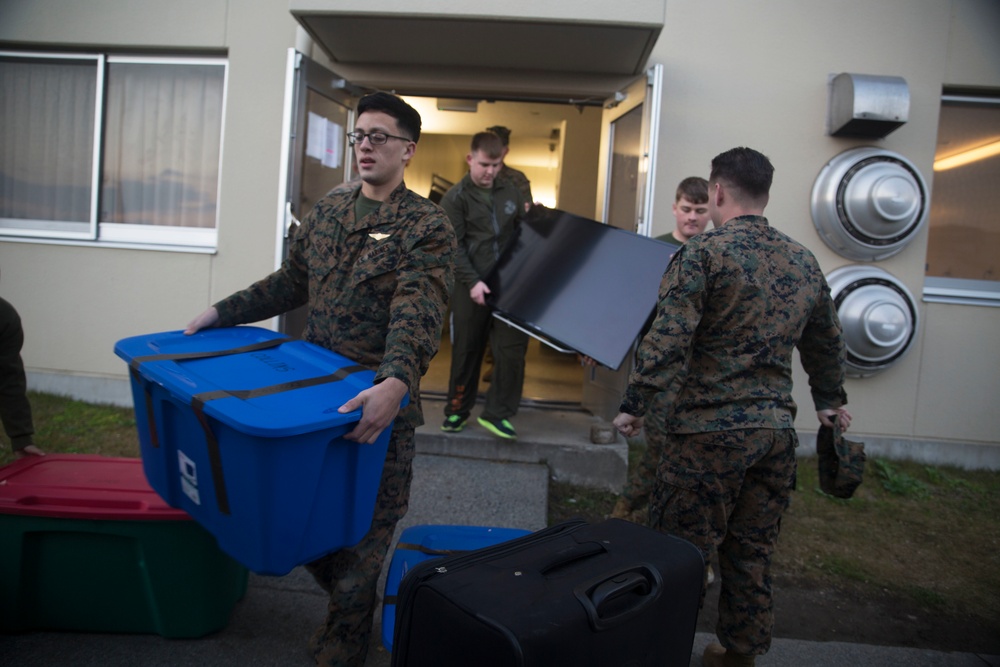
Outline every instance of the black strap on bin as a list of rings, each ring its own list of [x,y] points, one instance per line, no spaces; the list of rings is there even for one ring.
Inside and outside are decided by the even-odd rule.
[[[152,396],[139,372],[139,367],[144,363],[156,361],[176,361],[224,356],[254,351],[278,346],[293,339],[293,338],[285,336],[243,346],[213,351],[208,351],[150,355],[141,356],[133,358],[129,364],[130,374],[143,388],[148,422],[150,426],[150,433],[151,445],[155,448],[159,448],[159,441]]]
[[[214,390],[194,395],[191,400],[191,406],[206,436],[207,449],[217,501],[220,512],[227,515],[231,514],[226,489],[219,446],[208,419],[204,413],[204,403],[220,398],[231,397],[246,400],[297,389],[321,385],[339,381],[354,373],[368,369],[360,364],[340,368],[333,374],[272,385],[250,390]],[[180,361],[225,356],[272,348],[296,339],[289,337],[279,337],[272,339],[235,348],[210,351],[149,355],[134,358],[130,363],[130,373],[137,379],[141,379],[138,369],[142,363],[157,361]],[[159,448],[158,433],[151,394],[143,382],[152,446]]]
[[[356,372],[367,370],[365,366],[354,365],[342,367],[332,374],[267,386],[250,390],[214,390],[194,395],[191,400],[191,405],[205,433],[208,446],[208,452],[217,502],[221,513],[230,514],[219,445],[207,417],[204,413],[204,406],[208,401],[229,397],[247,400],[292,390],[337,382]]]

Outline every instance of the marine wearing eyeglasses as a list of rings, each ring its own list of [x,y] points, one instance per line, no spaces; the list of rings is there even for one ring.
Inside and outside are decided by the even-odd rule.
[[[366,133],[358,130],[352,132],[348,132],[347,135],[350,145],[354,146],[363,142],[367,137],[371,144],[379,146],[387,143],[389,138],[397,139],[410,142],[415,140],[406,137],[393,135],[378,131]]]
[[[378,578],[397,522],[404,516],[408,505],[415,428],[423,423],[418,384],[437,351],[453,278],[454,230],[440,207],[407,189],[403,177],[406,165],[414,155],[422,121],[416,110],[394,95],[376,92],[359,100],[355,129],[349,135],[361,182],[334,189],[315,206],[290,233],[288,256],[278,271],[213,306],[187,326],[190,333],[207,326],[226,326],[259,321],[306,304],[308,311],[303,337],[376,371],[375,384],[342,406],[330,406],[343,412],[362,408],[362,419],[344,438],[371,444],[386,427],[392,430],[370,531],[357,545],[326,555],[305,566],[329,596],[327,614],[309,644],[317,664],[363,667],[370,642]],[[411,401],[402,410],[399,403],[408,390]]]

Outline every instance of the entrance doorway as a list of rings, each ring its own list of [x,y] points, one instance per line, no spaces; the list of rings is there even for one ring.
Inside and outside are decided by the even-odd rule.
[[[595,218],[602,111],[600,106],[579,107],[568,104],[508,101],[447,100],[436,98],[404,96],[406,100],[421,113],[423,128],[415,157],[407,168],[405,179],[408,187],[433,199],[443,183],[452,184],[462,179],[468,170],[465,160],[472,135],[498,125],[511,129],[506,164],[525,173],[531,182],[533,199],[549,207],[557,207],[590,218]],[[580,408],[585,373],[575,354],[561,353],[533,338],[529,342],[526,362],[523,401],[527,404],[565,408]],[[450,332],[446,326],[439,351],[421,385],[422,394],[443,397],[447,394],[451,355]],[[488,378],[488,363],[484,362],[482,378]],[[489,386],[482,381],[479,388],[482,394]]]
[[[616,142],[612,124],[628,109],[645,106],[647,77],[642,77],[609,100],[585,100],[572,103],[473,99],[451,99],[403,95],[421,114],[423,127],[417,151],[405,174],[407,187],[434,200],[467,173],[465,158],[472,135],[499,124],[511,130],[507,163],[529,176],[534,201],[584,217],[608,220],[610,214],[630,209],[631,215],[615,216],[614,225],[640,233],[649,234],[648,208],[645,183],[653,152],[649,147],[649,111],[642,113],[637,140],[624,142],[619,131]],[[291,51],[289,59],[290,77],[297,82],[288,101],[289,162],[286,217],[281,236],[311,207],[311,201],[352,176],[345,130],[353,123],[353,107],[362,91],[300,54]],[[524,402],[595,410],[591,387],[606,384],[595,380],[595,370],[582,368],[576,355],[559,352],[531,338],[526,359]],[[450,331],[445,328],[440,350],[420,388],[429,396],[446,396],[451,358]],[[295,336],[302,329],[298,314],[291,314],[282,321],[282,329]],[[624,180],[618,174],[620,164],[631,165]],[[330,88],[330,79],[338,79],[342,84]],[[628,146],[627,154],[618,155],[622,144]],[[611,211],[607,208],[610,198],[616,201]],[[312,150],[318,145],[326,147],[322,152]]]

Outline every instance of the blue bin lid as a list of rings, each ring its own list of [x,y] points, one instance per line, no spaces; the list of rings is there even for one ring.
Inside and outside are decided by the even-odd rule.
[[[361,409],[342,414],[337,411],[340,406],[373,384],[375,372],[361,367],[345,357],[314,344],[289,338],[271,330],[249,326],[205,329],[189,336],[178,330],[123,338],[115,346],[115,353],[145,380],[160,385],[181,402],[189,404],[195,399],[202,400],[205,414],[245,434],[266,437],[296,435],[350,424],[360,420]]]

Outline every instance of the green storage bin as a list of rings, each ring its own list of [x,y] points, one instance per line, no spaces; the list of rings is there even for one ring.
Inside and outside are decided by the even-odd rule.
[[[0,469],[0,630],[7,633],[37,630],[126,633],[153,633],[172,638],[197,638],[224,628],[247,587],[249,570],[220,550],[214,537],[182,511],[168,507],[145,482],[141,460],[81,455],[51,455],[24,458]]]

